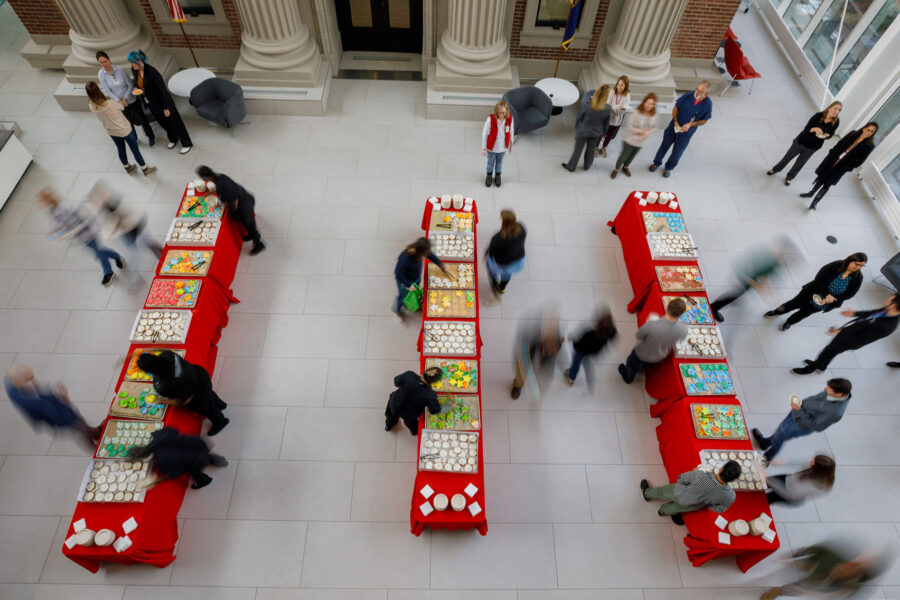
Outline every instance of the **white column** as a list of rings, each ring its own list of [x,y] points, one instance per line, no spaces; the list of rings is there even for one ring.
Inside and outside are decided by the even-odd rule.
[[[124,64],[129,51],[143,49],[148,54],[148,61],[162,71],[168,66],[169,56],[164,57],[157,47],[153,36],[136,21],[121,0],[56,0],[61,12],[70,25],[69,36],[72,42],[70,52],[63,64],[69,83],[82,83],[95,78],[99,68],[95,56],[96,52],[101,50],[107,53],[114,64]]]
[[[595,87],[605,83],[612,84],[622,74],[627,75],[633,84],[643,91],[658,91],[675,90],[670,71],[670,45],[688,0],[629,0],[623,4],[615,32],[598,50],[592,65],[584,74],[587,87]]]
[[[435,89],[482,92],[487,91],[504,91],[512,86],[514,78],[510,64],[508,43],[504,35],[504,27],[506,15],[506,0],[449,0],[448,23],[436,52]]]
[[[283,87],[315,87],[322,62],[316,43],[307,26],[301,19],[297,0],[235,0],[242,28],[242,42],[239,59],[235,67],[235,81],[243,85]]]

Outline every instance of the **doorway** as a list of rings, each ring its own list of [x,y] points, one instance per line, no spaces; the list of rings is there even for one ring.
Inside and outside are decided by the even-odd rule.
[[[420,54],[422,50],[423,23],[422,10],[423,0],[336,0],[335,4],[343,51],[362,51],[395,52]]]

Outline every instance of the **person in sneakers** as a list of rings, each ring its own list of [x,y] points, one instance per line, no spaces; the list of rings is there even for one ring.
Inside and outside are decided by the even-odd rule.
[[[607,152],[606,148],[615,137],[623,123],[628,109],[631,102],[631,96],[629,91],[630,79],[625,75],[621,75],[613,86],[609,100],[609,104],[612,112],[610,117],[609,126],[602,140],[602,144],[597,149],[597,154],[603,157],[607,157]]]
[[[157,355],[149,352],[142,353],[138,358],[137,367],[151,375],[154,387],[157,393],[168,401],[167,403],[189,410],[210,420],[212,425],[206,435],[213,436],[220,432],[230,421],[222,412],[227,406],[213,390],[209,373],[201,366],[192,364],[177,354],[169,350],[164,350]]]
[[[104,286],[109,285],[115,278],[110,262],[112,259],[120,270],[125,270],[125,262],[117,252],[99,244],[96,230],[92,222],[77,205],[60,206],[59,198],[51,188],[45,188],[38,193],[38,200],[49,212],[55,228],[49,235],[51,240],[60,240],[71,236],[92,251],[101,265],[103,276],[101,282]]]
[[[838,377],[828,381],[823,391],[803,399],[793,395],[790,400],[792,410],[783,420],[771,437],[766,437],[755,427],[751,432],[760,449],[764,450],[764,457],[768,462],[778,454],[783,444],[788,440],[809,435],[815,432],[821,432],[842,419],[847,408],[851,395],[852,385],[850,381]]]
[[[485,186],[490,187],[492,183],[497,187],[501,187],[501,176],[503,160],[507,152],[512,153],[514,130],[513,118],[510,112],[510,108],[505,100],[500,100],[495,104],[493,112],[487,118],[482,131],[482,155],[487,157]]]
[[[141,126],[148,140],[148,145],[152,147],[155,143],[155,135],[151,125],[143,111],[143,105],[132,92],[136,85],[122,67],[112,64],[107,53],[103,51],[98,51],[95,56],[101,68],[98,72],[98,79],[101,90],[109,98],[123,105],[123,112],[126,118],[136,127]]]
[[[821,351],[815,360],[804,360],[805,366],[792,369],[791,372],[797,375],[811,374],[815,371],[824,371],[835,357],[844,351],[858,349],[893,333],[900,323],[900,295],[896,294],[890,297],[882,308],[863,311],[844,310],[841,314],[847,317],[854,317],[851,321],[839,328],[830,327],[828,333],[836,337]]]
[[[500,212],[501,220],[501,230],[492,237],[486,253],[486,262],[490,276],[489,281],[496,301],[504,293],[512,275],[524,269],[525,265],[525,241],[527,233],[523,225],[518,221],[515,214],[512,210],[506,209]]]
[[[665,314],[663,318],[651,318],[636,331],[636,344],[624,363],[618,366],[618,371],[625,383],[630,384],[636,375],[642,371],[646,365],[658,363],[665,359],[675,346],[676,342],[686,337],[689,331],[687,325],[679,320],[686,309],[685,301],[677,297],[667,305]]]
[[[121,103],[112,101],[105,96],[96,82],[91,81],[86,84],[85,88],[89,101],[89,108],[102,124],[116,146],[119,158],[127,173],[132,174],[136,171],[137,165],[128,162],[126,150],[127,145],[144,175],[146,176],[156,171],[156,167],[147,166],[138,147],[137,135],[132,125],[124,115],[124,108]]]
[[[46,425],[54,429],[70,429],[76,431],[90,448],[95,448],[102,431],[100,426],[90,427],[77,409],[73,406],[66,389],[60,382],[50,387],[41,385],[36,381],[32,369],[22,364],[16,364],[9,369],[4,380],[5,389],[11,402],[26,418],[33,427]]]
[[[598,355],[617,334],[611,313],[606,310],[599,314],[593,327],[585,332],[573,343],[572,360],[569,368],[564,371],[564,377],[567,385],[572,386],[577,376],[584,359]],[[585,362],[585,368],[590,385],[590,372]]]
[[[444,264],[433,254],[431,243],[428,238],[422,237],[407,246],[399,256],[394,271],[395,279],[398,289],[398,296],[391,310],[402,320],[405,319],[404,312],[404,301],[408,291],[414,288],[421,281],[423,270],[423,265],[426,259],[438,266],[444,274],[449,275]]]
[[[575,122],[575,137],[573,151],[568,161],[560,165],[570,172],[575,172],[579,158],[583,155],[583,167],[586,172],[591,166],[595,156],[595,151],[600,141],[608,131],[612,110],[608,103],[610,92],[610,85],[604,85],[597,89],[589,91],[585,94],[580,104],[579,109]]]
[[[667,501],[658,510],[659,516],[670,516],[675,523],[681,525],[685,524],[680,513],[696,511],[706,507],[717,513],[723,513],[735,502],[735,491],[727,484],[741,476],[741,466],[736,461],[730,460],[723,465],[718,472],[696,470],[680,474],[675,483],[663,486],[653,487],[645,478],[639,483],[643,499],[648,502],[652,500],[663,500]]]
[[[132,94],[142,96],[146,102],[150,111],[167,134],[169,150],[173,148],[179,141],[182,147],[179,153],[186,154],[191,150],[193,144],[174,101],[167,88],[165,81],[159,71],[152,66],[146,63],[146,55],[142,50],[130,51],[127,57],[131,67],[132,77],[136,84]]]
[[[143,459],[151,457],[155,476],[147,483],[143,485],[146,489],[167,480],[176,478],[188,474],[193,481],[192,488],[199,489],[213,483],[213,478],[204,472],[206,467],[211,466],[222,468],[229,464],[221,455],[213,454],[205,441],[198,436],[181,435],[174,427],[165,427],[152,433],[148,444],[144,446],[135,446],[129,449],[128,454],[131,459]]]
[[[407,371],[394,378],[394,385],[398,388],[390,394],[385,413],[385,431],[391,431],[401,418],[412,435],[417,435],[420,417],[427,408],[432,415],[439,414],[442,409],[432,385],[442,379],[442,370],[438,367],[427,368],[421,375],[412,371]]]
[[[249,255],[256,255],[263,251],[266,247],[257,228],[255,218],[255,199],[247,190],[226,175],[214,172],[209,166],[200,165],[195,172],[206,182],[212,182],[215,186],[215,190],[220,200],[228,209],[228,216],[242,224],[247,232],[242,241],[252,241],[253,244]]]
[[[625,120],[622,150],[616,162],[614,170],[610,174],[610,178],[615,179],[620,169],[626,177],[632,176],[629,168],[631,163],[641,149],[645,145],[648,138],[657,128],[659,119],[656,109],[657,96],[653,93],[648,93],[635,111],[627,115]]]
[[[704,125],[712,116],[712,103],[707,94],[709,81],[701,81],[693,92],[687,92],[678,98],[672,110],[672,119],[666,128],[660,145],[649,169],[652,173],[659,168],[671,147],[673,151],[664,165],[663,177],[669,177],[671,172],[677,165],[698,127]]]

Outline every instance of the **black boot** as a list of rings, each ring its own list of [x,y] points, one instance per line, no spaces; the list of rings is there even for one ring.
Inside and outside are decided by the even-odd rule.
[[[501,173],[496,173],[494,177],[494,184],[497,188],[501,186]]]
[[[493,177],[491,173],[486,174],[485,185],[487,187],[491,187]]]
[[[811,198],[813,195],[815,191],[816,190],[812,190],[810,191],[805,193],[801,193],[799,196],[803,198]]]

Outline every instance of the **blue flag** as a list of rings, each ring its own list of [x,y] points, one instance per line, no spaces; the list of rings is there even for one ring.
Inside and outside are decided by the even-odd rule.
[[[570,9],[563,40],[561,45],[564,50],[568,51],[570,44],[574,38],[582,5],[581,0],[569,0],[570,4]]]

